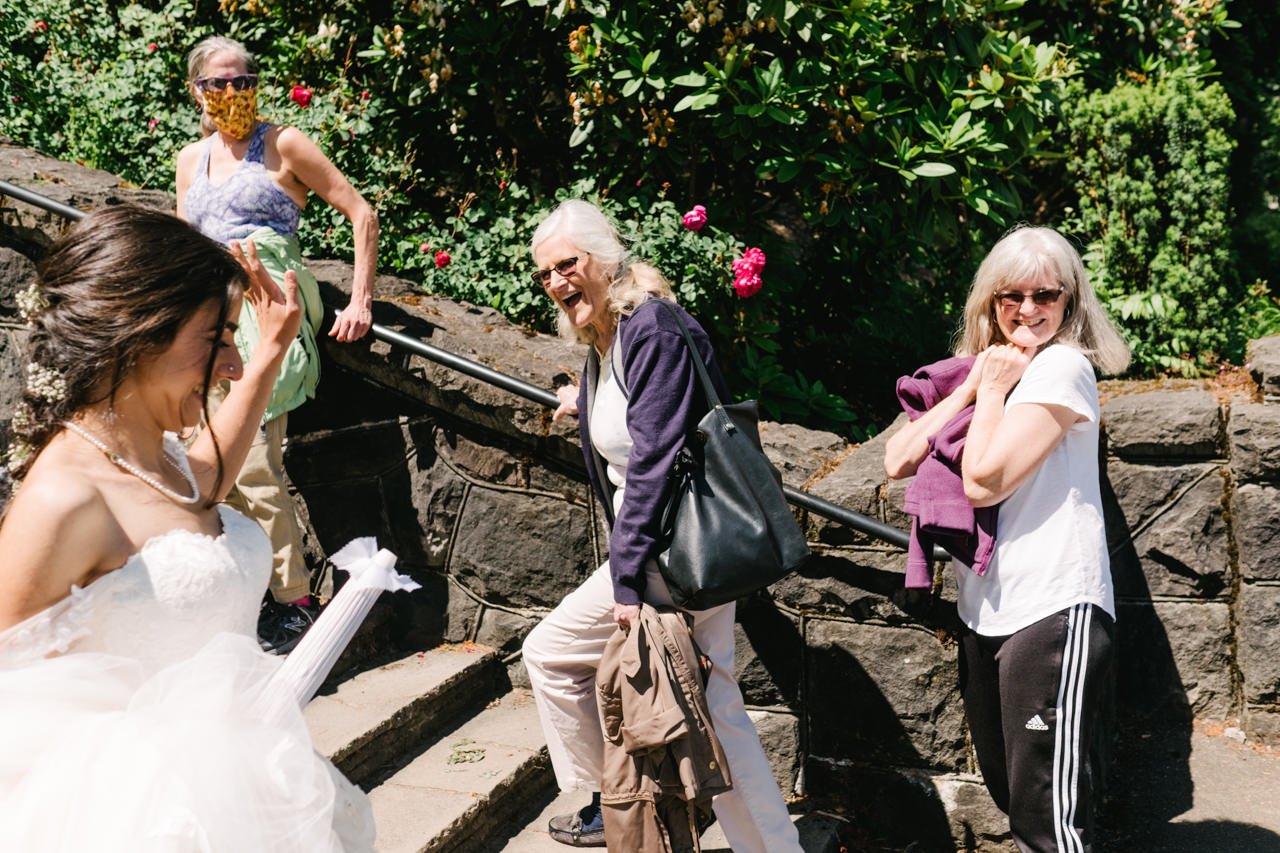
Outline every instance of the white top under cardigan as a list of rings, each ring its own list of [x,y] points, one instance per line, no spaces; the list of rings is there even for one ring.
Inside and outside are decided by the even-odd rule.
[[[1098,452],[1100,411],[1094,372],[1087,358],[1073,346],[1052,345],[1036,355],[1006,402],[1005,412],[1019,405],[1035,403],[1064,406],[1084,419],[1074,423],[1038,469],[1000,505],[994,558],[982,577],[962,565],[955,568],[959,587],[958,610],[963,621],[978,634],[1004,637],[1077,603],[1096,604],[1114,618],[1115,610],[1100,492]]]
[[[618,346],[619,335],[615,335],[610,350],[600,358],[600,367],[592,407],[589,416],[591,428],[590,435],[592,445],[605,461],[607,475],[615,490],[613,496],[613,510],[615,518],[621,511],[628,462],[633,443],[627,424],[628,400],[617,380],[613,368],[613,348]]]

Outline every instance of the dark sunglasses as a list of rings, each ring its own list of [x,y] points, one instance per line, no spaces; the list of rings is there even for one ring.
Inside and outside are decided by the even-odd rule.
[[[579,260],[578,255],[559,261],[548,269],[531,272],[531,278],[534,283],[545,287],[549,284],[553,270],[564,278],[576,273],[576,266]]]
[[[232,86],[235,91],[242,91],[256,88],[258,84],[258,74],[245,74],[232,77],[200,77],[195,80],[195,86],[206,92],[220,92],[225,90],[228,85]]]
[[[1013,290],[995,293],[994,299],[1003,308],[1019,308],[1026,299],[1031,299],[1036,306],[1043,307],[1055,304],[1063,293],[1062,289],[1043,289],[1027,294]]]

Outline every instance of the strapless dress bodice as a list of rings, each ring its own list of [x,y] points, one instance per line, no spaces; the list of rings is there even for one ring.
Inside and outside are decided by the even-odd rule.
[[[69,597],[0,634],[0,668],[21,665],[35,659],[72,652],[98,652],[135,658],[148,672],[191,656],[219,632],[254,636],[258,606],[270,576],[272,555],[268,538],[257,524],[229,507],[218,506],[223,531],[217,537],[178,529],[151,538],[125,564],[84,587],[73,587]]]

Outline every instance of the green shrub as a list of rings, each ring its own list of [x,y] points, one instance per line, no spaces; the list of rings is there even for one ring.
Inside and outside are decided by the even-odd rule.
[[[0,31],[9,47],[7,56],[0,50],[0,89],[8,96],[0,100],[0,131],[55,156],[73,159],[126,176],[139,186],[171,187],[174,158],[185,137],[195,135],[199,117],[189,101],[182,102],[181,46],[175,47],[175,35],[184,34],[192,19],[188,4],[173,0],[151,9],[138,4],[74,3],[63,0],[39,0],[21,4],[6,0],[0,3]]]
[[[1234,271],[1230,241],[1228,165],[1234,145],[1229,133],[1234,114],[1222,87],[1184,78],[1166,78],[1154,83],[1126,83],[1067,102],[1064,111],[1075,156],[1069,165],[1080,195],[1079,226],[1084,233],[1095,236],[1087,256],[1094,284],[1120,321],[1133,350],[1137,369],[1193,375],[1241,352],[1243,343],[1233,325],[1249,295]]]
[[[857,436],[893,410],[892,378],[944,353],[972,269],[1009,223],[1026,218],[1058,225],[1071,198],[1064,164],[1070,141],[1059,125],[1066,81],[1074,76],[1081,92],[1120,80],[1180,76],[1196,91],[1213,62],[1208,39],[1232,24],[1215,0],[1110,0],[1102,4],[1057,0],[869,0],[840,4],[779,0],[605,3],[594,0],[511,0],[501,3],[447,3],[436,0],[231,0],[194,4],[171,0],[0,0],[0,89],[0,130],[51,154],[109,169],[140,185],[172,187],[173,153],[196,136],[196,114],[183,87],[185,52],[202,36],[217,32],[242,39],[262,59],[261,113],[307,131],[379,211],[383,232],[379,267],[420,279],[430,289],[498,308],[519,321],[547,327],[547,306],[518,283],[535,217],[570,189],[603,200],[640,235],[643,251],[674,266],[670,272],[715,335],[738,389],[759,397],[768,413]],[[312,202],[300,227],[305,252],[319,256],[350,257],[350,227],[336,211]],[[768,254],[765,290],[748,301],[731,295],[728,257],[747,244]],[[1158,289],[1128,305],[1132,323],[1176,311],[1177,292]],[[677,215],[695,204],[708,206],[713,223],[697,235],[682,229]],[[1202,345],[1178,340],[1139,357],[1148,367]],[[1225,339],[1236,314],[1209,316],[1205,334]],[[295,84],[314,93],[307,108],[289,101]],[[434,253],[450,245],[452,264],[438,269]]]

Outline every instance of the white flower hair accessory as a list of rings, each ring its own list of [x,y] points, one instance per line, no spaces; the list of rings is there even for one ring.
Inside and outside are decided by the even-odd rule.
[[[24,402],[19,402],[15,407],[11,420],[11,428],[15,431],[22,432],[30,428],[31,424],[32,412],[28,405]]]
[[[19,312],[24,320],[29,324],[34,322],[35,318],[48,307],[48,302],[37,284],[33,282],[30,286],[14,295]]]
[[[63,376],[55,369],[32,362],[27,364],[27,376],[26,387],[29,393],[38,398],[50,402],[57,402],[65,398],[66,390],[66,382]]]
[[[7,469],[12,470],[26,463],[30,458],[32,454],[32,447],[27,442],[19,440],[14,442],[9,445],[6,455]]]

